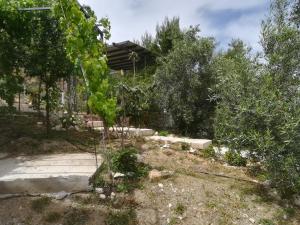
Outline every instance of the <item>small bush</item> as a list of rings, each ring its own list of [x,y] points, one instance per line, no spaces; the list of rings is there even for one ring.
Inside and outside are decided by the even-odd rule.
[[[246,166],[247,162],[247,159],[243,157],[238,153],[234,151],[229,151],[225,153],[225,160],[229,165],[234,166]]]
[[[212,145],[211,145],[207,148],[202,150],[202,156],[205,158],[214,158],[216,157],[216,153]]]
[[[15,107],[1,106],[0,109],[0,114],[9,114],[16,113],[17,112]]]
[[[64,116],[60,118],[61,123],[63,128],[66,128],[67,129],[71,127],[75,127],[77,124],[76,119],[74,115],[71,115],[71,116],[67,114],[64,115]]]
[[[136,214],[134,210],[133,209],[129,209],[122,212],[110,212],[106,221],[106,225],[135,225],[136,223]]]
[[[135,149],[131,148],[125,148],[125,149],[118,151],[112,155],[112,169],[114,172],[118,172],[125,173],[125,174],[129,172],[137,172],[137,155],[136,157],[137,152]]]
[[[40,213],[45,210],[46,207],[50,205],[51,201],[51,199],[47,197],[44,197],[36,199],[31,202],[31,208],[35,211]]]
[[[169,132],[167,131],[159,131],[158,134],[160,136],[168,136],[169,134]]]

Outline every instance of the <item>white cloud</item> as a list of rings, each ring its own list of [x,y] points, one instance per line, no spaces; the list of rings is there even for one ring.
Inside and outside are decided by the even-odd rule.
[[[226,42],[232,38],[241,38],[258,50],[259,46],[257,43],[259,39],[260,22],[266,12],[262,11],[269,2],[269,0],[180,0],[80,0],[80,2],[91,6],[99,18],[106,16],[110,19],[112,27],[112,35],[111,42],[117,42],[127,40],[139,39],[145,31],[155,34],[155,30],[156,24],[162,22],[165,17],[179,16],[183,27],[200,24],[200,27],[204,35],[211,35],[215,36],[222,46],[226,46]],[[205,11],[232,10],[238,10],[246,13],[237,18],[233,21],[224,22],[224,25],[221,29],[213,26],[212,21],[216,18],[206,17],[199,14],[199,10]],[[247,13],[247,9],[257,9],[259,10]],[[221,22],[223,18],[218,18]]]

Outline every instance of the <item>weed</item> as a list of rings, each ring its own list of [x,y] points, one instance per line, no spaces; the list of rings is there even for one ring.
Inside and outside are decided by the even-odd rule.
[[[178,218],[172,217],[169,222],[168,225],[173,225],[177,224],[178,220],[176,219]]]
[[[63,218],[63,225],[84,225],[88,222],[89,218],[89,215],[87,210],[81,209],[72,209],[65,214]]]
[[[212,145],[211,145],[207,148],[202,150],[202,156],[205,158],[214,158],[216,157],[216,153]]]
[[[181,215],[183,215],[186,210],[186,206],[181,203],[177,203],[177,204],[174,210],[176,214]]]
[[[160,136],[168,136],[169,134],[169,132],[167,131],[159,131],[158,134]]]
[[[217,207],[217,204],[213,202],[210,201],[206,203],[206,205],[207,207],[212,209]]]
[[[225,156],[225,160],[229,165],[234,166],[246,166],[247,162],[247,159],[243,157],[238,153],[233,151],[228,151],[227,153],[226,151],[224,158]]]
[[[260,219],[258,223],[260,225],[275,225],[274,221],[273,223],[272,220],[268,219],[267,219]]]
[[[31,205],[32,210],[36,211],[36,212],[40,213],[45,210],[46,207],[51,203],[51,199],[47,197],[43,197],[41,198],[40,198],[32,200]]]
[[[186,151],[190,150],[190,145],[187,143],[182,143],[181,145],[181,149],[182,151]]]
[[[135,225],[136,223],[136,214],[134,210],[133,209],[129,209],[121,212],[110,212],[106,221],[106,225]]]
[[[49,223],[55,223],[59,221],[61,217],[62,217],[60,213],[56,212],[50,212],[45,216],[44,220]]]

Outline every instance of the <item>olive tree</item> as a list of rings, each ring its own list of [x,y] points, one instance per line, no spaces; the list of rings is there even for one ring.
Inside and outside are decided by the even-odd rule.
[[[214,109],[214,103],[209,100],[209,89],[213,85],[214,81],[211,68],[215,46],[214,39],[198,36],[199,29],[196,27],[186,31],[182,40],[175,41],[173,48],[168,55],[159,58],[160,65],[157,69],[155,76],[155,82],[158,104],[161,108],[171,114],[178,132],[183,134],[201,137],[213,137],[212,126],[212,121]]]

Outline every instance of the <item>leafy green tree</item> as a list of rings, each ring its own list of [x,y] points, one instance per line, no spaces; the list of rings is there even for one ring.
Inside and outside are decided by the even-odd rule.
[[[44,84],[45,91],[45,95],[43,98],[46,104],[46,122],[47,132],[49,132],[51,126],[50,121],[50,114],[58,105],[58,94],[59,90],[57,86],[58,79],[66,79],[72,74],[73,66],[67,57],[64,45],[65,40],[63,32],[60,29],[57,20],[48,12],[38,12],[32,18],[29,25],[30,29],[29,29],[31,40],[28,46],[25,56],[26,56],[25,71],[29,76],[38,77],[40,81]],[[41,96],[37,97],[41,99]]]
[[[186,31],[182,40],[175,41],[173,48],[168,55],[159,59],[161,64],[157,69],[155,76],[155,83],[156,87],[155,91],[158,95],[159,105],[163,111],[166,111],[172,115],[176,127],[180,133],[201,137],[213,137],[212,126],[212,117],[214,110],[214,103],[209,100],[209,89],[214,83],[211,67],[213,59],[213,54],[215,47],[215,41],[211,38],[204,38],[198,36],[199,29],[197,27]]]
[[[108,75],[107,59],[104,55],[105,51],[105,44],[99,39],[98,34],[95,28],[96,24],[100,24],[103,28],[104,36],[107,40],[110,36],[110,24],[107,18],[102,19],[98,22],[95,14],[89,13],[90,18],[86,18],[82,12],[76,0],[62,0],[55,2],[53,12],[60,20],[60,25],[66,36],[66,50],[69,58],[72,62],[80,67],[84,78],[87,90],[89,94],[89,105],[92,111],[102,117],[106,127],[111,125],[115,122],[116,99],[110,95],[110,89]]]
[[[216,139],[230,147],[234,151],[248,151],[252,159],[259,160],[263,163],[273,184],[283,196],[289,197],[296,193],[300,193],[300,154],[299,150],[300,144],[300,123],[299,62],[300,39],[299,31],[296,26],[290,19],[291,5],[289,1],[281,0],[274,0],[271,7],[271,16],[262,24],[262,42],[266,63],[260,66],[252,57],[248,55],[245,47],[239,48],[240,44],[233,44],[227,53],[218,59],[215,68],[218,78],[215,97],[218,102],[215,126]]]

